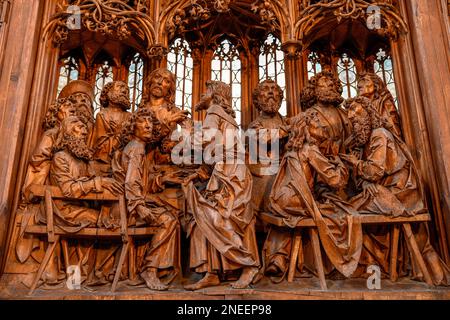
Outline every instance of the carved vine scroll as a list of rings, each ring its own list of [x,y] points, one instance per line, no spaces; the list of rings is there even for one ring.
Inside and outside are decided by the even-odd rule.
[[[300,3],[300,17],[295,26],[296,33],[301,40],[307,38],[313,31],[315,27],[319,25],[331,15],[335,16],[338,23],[345,19],[360,20],[365,20],[377,9],[381,20],[381,27],[376,29],[379,34],[395,40],[401,34],[407,32],[407,25],[395,5],[393,0],[323,0],[319,1],[315,0],[302,0]]]
[[[121,40],[125,40],[135,36],[145,43],[144,48],[149,56],[151,56],[152,46],[156,38],[156,33],[151,19],[147,14],[148,9],[140,2],[133,4],[126,0],[76,0],[68,4],[59,6],[59,10],[51,19],[44,31],[44,38],[51,37],[54,44],[58,46],[67,41],[69,36],[69,32],[76,29],[77,20],[81,28],[93,32],[97,32],[101,34]],[[70,26],[69,18],[73,18],[75,27]]]

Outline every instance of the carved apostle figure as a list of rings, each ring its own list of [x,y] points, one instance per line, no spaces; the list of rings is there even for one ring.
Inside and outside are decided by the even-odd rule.
[[[389,216],[411,216],[424,212],[424,205],[420,187],[420,179],[411,156],[405,144],[393,135],[390,131],[383,127],[380,115],[374,108],[369,99],[364,97],[348,100],[348,115],[352,124],[358,146],[364,148],[361,160],[354,155],[345,155],[341,154],[341,158],[353,165],[354,173],[359,179],[358,187],[364,191],[352,200],[355,208],[359,213],[383,214]]]
[[[95,125],[93,136],[93,143],[94,159],[105,164],[110,164],[113,153],[120,147],[120,137],[124,123],[126,123],[130,116],[129,112],[126,111],[130,108],[129,91],[127,84],[121,81],[115,81],[107,84],[104,87],[101,94],[100,101],[102,108],[97,115]]]
[[[145,86],[146,92],[143,98],[144,102],[140,108],[146,108],[154,112],[158,120],[163,125],[167,135],[171,134],[173,130],[175,130],[177,125],[185,121],[189,113],[181,110],[175,106],[175,102],[176,80],[175,75],[166,69],[160,68],[155,70],[150,74],[149,79]]]
[[[259,84],[257,88],[253,91],[253,105],[259,112],[258,118],[249,125],[249,130],[253,130],[254,136],[250,137],[250,141],[249,149],[249,153],[256,155],[258,152],[256,148],[259,144],[260,148],[264,147],[267,152],[267,159],[256,159],[257,163],[250,163],[249,168],[253,176],[252,201],[256,209],[260,211],[265,211],[265,199],[268,199],[270,189],[279,167],[280,159],[283,155],[284,146],[286,142],[288,135],[287,123],[284,117],[278,112],[281,106],[283,99],[283,90],[272,80],[265,80]],[[270,149],[273,145],[277,150]]]
[[[306,87],[302,90],[301,97],[301,101],[303,109],[312,109],[317,112],[319,120],[319,126],[323,128],[322,132],[324,136],[318,137],[317,142],[321,151],[325,155],[336,155],[343,150],[343,146],[345,141],[350,134],[348,121],[345,110],[340,106],[344,100],[341,95],[342,91],[342,87],[340,81],[329,71],[323,71],[310,79]]]
[[[39,256],[38,252],[43,248],[42,242],[34,236],[25,234],[26,226],[40,216],[40,204],[31,202],[29,189],[33,184],[42,185],[49,184],[49,175],[54,152],[53,148],[57,139],[60,129],[62,120],[75,115],[75,109],[73,103],[68,99],[59,99],[56,103],[51,105],[48,110],[43,125],[45,131],[37,142],[37,145],[30,159],[26,173],[25,181],[22,188],[23,196],[23,202],[17,216],[18,221],[21,221],[17,236],[17,240],[15,250],[17,259],[22,264],[26,262],[31,254],[35,259]],[[45,282],[50,283],[57,282],[57,270],[53,260],[51,260],[50,265],[44,274]]]
[[[53,148],[59,132],[62,121],[70,116],[75,116],[76,112],[74,104],[68,99],[59,99],[56,103],[50,106],[47,112],[43,126],[45,130],[36,147],[30,160],[24,184],[22,189],[25,193],[31,184],[38,184],[43,185],[46,183],[50,169],[51,161],[53,154]]]
[[[69,198],[75,199],[92,192],[95,193],[102,193],[105,189],[114,194],[118,194],[123,193],[123,186],[118,182],[110,178],[95,177],[89,169],[89,161],[92,160],[92,152],[88,147],[86,141],[88,133],[86,124],[78,117],[68,117],[62,123],[61,130],[54,148],[55,152],[52,162],[50,173],[50,178],[51,184],[59,187],[64,195]],[[55,224],[65,226],[85,227],[90,226],[97,226],[98,215],[97,211],[84,206],[80,202],[76,202],[67,200],[54,200],[55,204]]]
[[[358,82],[358,95],[368,98],[371,102],[373,106],[387,124],[385,126],[392,132],[402,138],[399,115],[395,105],[394,100],[386,85],[380,77],[374,73],[368,72],[360,75]]]
[[[282,218],[287,227],[294,228],[300,220],[307,218],[313,218],[319,228],[319,234],[326,252],[334,252],[330,256],[331,262],[348,277],[357,266],[361,249],[361,225],[355,224],[347,228],[347,213],[337,209],[322,194],[325,186],[328,193],[336,193],[347,185],[348,177],[348,170],[338,156],[325,156],[321,151],[318,145],[318,140],[324,136],[318,112],[313,109],[308,109],[307,111],[291,119],[291,133],[286,152],[271,191],[269,202],[270,211],[274,216]],[[267,275],[285,275],[289,264],[291,243],[291,233],[284,228],[271,227],[264,246],[264,255]],[[311,271],[314,271],[312,260],[307,257],[305,261]],[[330,233],[336,236],[330,238]]]
[[[203,143],[204,147],[218,150],[217,146],[226,148],[222,153],[222,157],[216,156],[211,160],[212,172],[205,190],[201,192],[197,189],[192,181],[187,180],[184,189],[188,206],[188,212],[192,213],[192,219],[189,224],[187,233],[190,237],[190,267],[199,273],[205,273],[204,277],[196,283],[185,287],[189,291],[220,284],[219,273],[242,270],[239,280],[233,284],[233,288],[246,288],[252,281],[258,271],[259,261],[255,232],[255,217],[251,205],[252,183],[252,176],[245,163],[239,161],[240,141],[237,135],[238,125],[235,120],[235,114],[232,108],[231,93],[231,87],[222,82],[209,81],[207,85],[208,89],[196,109],[201,110],[206,109],[206,117],[203,124]],[[208,180],[208,175],[200,175],[203,179]]]
[[[165,174],[158,169],[155,160],[155,153],[154,144],[161,142],[161,125],[152,111],[144,108],[134,113],[126,125],[126,130],[129,135],[129,141],[121,155],[120,163],[113,162],[114,170],[118,180],[124,180],[125,190],[129,215],[129,225],[142,225],[147,224],[158,227],[157,233],[153,235],[152,239],[146,250],[141,276],[145,281],[149,289],[156,290],[167,290],[176,273],[178,267],[179,233],[178,209],[169,203],[163,193],[168,183],[181,184],[182,180],[176,177],[176,173]],[[160,279],[160,273],[171,273],[173,274],[167,277],[164,284]]]
[[[352,154],[340,156],[353,166],[353,174],[356,178],[359,194],[349,200],[352,208],[362,214],[381,214],[394,217],[403,216],[412,216],[426,212],[420,177],[409,150],[403,141],[389,130],[383,127],[385,123],[368,98],[360,97],[348,101],[348,115],[356,134],[357,146],[362,147],[363,151],[360,158]],[[431,245],[427,224],[422,223],[414,228],[413,232],[430,274],[435,285],[450,285],[450,271]],[[388,264],[388,254],[384,253],[389,246],[389,231],[383,229],[368,232],[364,237],[364,250],[361,259],[361,263],[379,264],[386,271]],[[412,271],[415,278],[424,279],[413,259]],[[386,243],[380,247],[381,242]]]
[[[94,96],[94,89],[92,85],[85,81],[80,80],[71,81],[67,86],[65,86],[59,95],[59,98],[66,98],[70,99],[73,103],[75,107],[77,114],[83,121],[87,125],[88,133],[88,142],[90,141],[95,120],[94,117],[94,110],[93,106]]]

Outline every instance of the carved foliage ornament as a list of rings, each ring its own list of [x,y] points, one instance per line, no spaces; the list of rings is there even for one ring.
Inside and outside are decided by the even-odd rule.
[[[137,35],[147,44],[145,48],[148,54],[151,49],[151,45],[156,37],[156,34],[151,20],[147,14],[147,8],[139,1],[135,4],[129,4],[130,1],[124,0],[76,0],[68,4],[60,5],[58,11],[51,19],[44,31],[44,37],[51,37],[54,44],[58,46],[66,42],[70,31],[83,29],[93,32],[97,32],[107,36],[123,40],[130,38],[132,34]]]
[[[337,17],[338,24],[342,19],[363,20],[369,24],[376,24],[379,18],[379,26],[373,27],[379,34],[393,39],[397,39],[400,33],[407,33],[407,26],[404,20],[400,15],[392,0],[323,0],[319,1],[315,0],[301,0],[300,5],[300,18],[296,24],[297,33],[302,40],[310,35],[313,29],[329,16],[330,13]]]
[[[168,21],[166,27],[169,32],[172,36],[176,33],[184,33],[186,30],[186,26],[198,22],[206,21],[211,18],[212,14],[212,7],[216,13],[225,13],[230,11],[231,0],[216,0],[212,1],[200,0],[191,0],[190,7],[187,14],[184,9],[177,9],[172,19]],[[212,4],[208,7],[208,2]]]
[[[268,27],[272,32],[280,28],[276,15],[274,11],[273,5],[271,1],[263,0],[257,0],[252,4],[251,9],[254,13],[259,15],[262,24]]]

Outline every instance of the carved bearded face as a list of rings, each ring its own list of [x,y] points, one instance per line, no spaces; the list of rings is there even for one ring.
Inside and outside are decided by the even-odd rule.
[[[65,102],[60,105],[57,115],[58,120],[61,122],[65,119],[71,116],[75,116],[76,112],[76,110],[73,103],[71,101],[67,100]]]
[[[130,93],[129,88],[124,82],[120,81],[115,81],[111,89],[108,94],[108,100],[118,105],[125,111],[129,109],[130,105],[130,96],[129,98]]]
[[[363,96],[369,98],[373,97],[376,91],[376,87],[374,83],[370,78],[366,77],[362,78],[361,78],[358,83],[358,95]]]
[[[316,93],[318,101],[324,104],[330,104],[336,106],[342,103],[344,99],[342,97],[338,91],[335,83],[332,78],[327,76],[323,76],[318,79],[316,86]]]
[[[168,96],[170,89],[172,86],[172,78],[169,72],[159,72],[154,75],[150,81],[150,92],[152,96],[159,99]]]
[[[277,113],[281,106],[283,97],[281,88],[274,82],[264,82],[259,85],[259,90],[258,95],[256,101],[258,108],[265,113],[273,115]]]
[[[152,117],[148,116],[144,116],[146,117],[141,117],[137,118],[135,126],[134,135],[139,139],[147,143],[151,143],[153,136],[153,126]]]
[[[94,122],[94,113],[91,99],[88,94],[81,93],[77,93],[70,96],[70,99],[74,105],[75,108],[81,117],[83,117],[85,121],[90,122]]]
[[[65,149],[78,159],[87,160],[92,160],[92,152],[86,143],[88,132],[87,126],[77,117],[72,116],[65,119],[62,125],[63,138],[60,149]]]
[[[371,118],[369,113],[359,102],[355,102],[351,104],[351,105],[348,111],[348,117],[353,127],[354,132],[358,146],[363,146],[367,144],[370,138],[372,131],[372,127]]]

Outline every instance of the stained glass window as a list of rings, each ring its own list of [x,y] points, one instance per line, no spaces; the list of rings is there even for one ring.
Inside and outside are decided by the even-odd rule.
[[[215,51],[211,66],[212,74],[211,79],[214,81],[222,81],[232,86],[232,98],[233,108],[236,113],[236,120],[239,125],[241,124],[241,63],[238,50],[229,40],[224,40]]]
[[[320,63],[320,59],[319,55],[315,52],[310,52],[308,56],[308,61],[307,65],[308,73],[308,79],[310,79],[322,71],[322,67]]]
[[[344,52],[338,62],[338,75],[343,87],[343,97],[346,99],[354,97],[357,95],[357,73],[355,64],[353,60]]]
[[[142,99],[143,87],[144,62],[139,53],[138,52],[133,58],[131,62],[129,67],[128,84],[130,91],[130,95],[131,109],[133,113],[138,107]]]
[[[192,111],[192,99],[193,77],[193,60],[190,46],[186,41],[179,38],[175,40],[170,48],[168,55],[168,69],[176,75],[176,105],[182,109]]]
[[[377,53],[377,58],[374,63],[374,69],[376,74],[384,81],[392,95],[396,106],[398,109],[398,101],[395,83],[392,58],[388,55],[381,48],[378,54]]]
[[[58,87],[57,94],[58,95],[67,84],[71,81],[78,80],[79,76],[79,65],[74,57],[68,57],[62,61],[62,65],[61,65],[58,83]]]
[[[96,115],[100,109],[100,98],[103,87],[108,83],[113,81],[113,69],[109,62],[108,61],[104,61],[103,63],[98,69],[95,80],[95,87],[94,91],[95,95],[94,106],[94,115]]]
[[[286,93],[286,81],[285,72],[284,57],[284,53],[281,49],[281,43],[279,39],[270,34],[264,43],[261,48],[261,52],[259,58],[259,80],[262,81],[269,79],[273,80],[281,87],[284,92],[284,97],[280,112],[283,116],[287,116]]]

